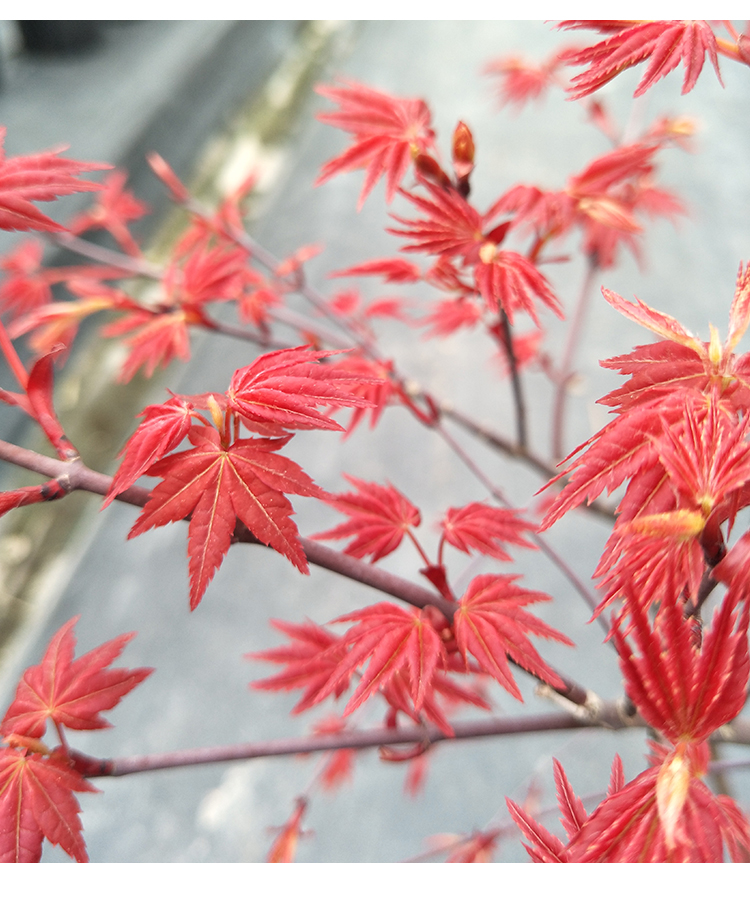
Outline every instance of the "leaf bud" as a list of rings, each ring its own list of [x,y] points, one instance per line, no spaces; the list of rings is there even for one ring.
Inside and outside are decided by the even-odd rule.
[[[465,123],[459,121],[454,131],[452,144],[453,162],[455,172],[458,178],[465,178],[470,174],[474,167],[475,146],[471,131]]]

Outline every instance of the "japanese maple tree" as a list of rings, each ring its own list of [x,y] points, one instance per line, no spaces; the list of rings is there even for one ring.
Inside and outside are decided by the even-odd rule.
[[[407,794],[423,786],[435,744],[474,737],[589,729],[639,729],[644,735],[642,770],[627,777],[619,754],[597,797],[580,799],[559,760],[551,765],[562,830],[555,833],[534,793],[499,800],[496,819],[470,834],[432,836],[433,851],[453,862],[487,862],[503,843],[520,841],[534,862],[714,862],[750,860],[750,820],[742,802],[712,784],[718,743],[750,744],[750,719],[743,717],[750,677],[749,649],[750,353],[739,350],[750,324],[750,261],[740,262],[724,339],[712,323],[702,340],[653,299],[624,298],[606,285],[624,250],[641,257],[651,219],[681,216],[686,207],[661,181],[664,151],[690,134],[686,123],[666,118],[623,132],[597,91],[627,69],[644,64],[636,98],[681,66],[683,94],[726,62],[750,66],[750,32],[706,21],[565,21],[558,26],[578,37],[540,64],[512,56],[486,65],[503,103],[518,106],[556,90],[587,105],[589,121],[611,146],[553,185],[502,182],[502,173],[484,173],[472,128],[460,120],[442,149],[429,104],[343,78],[316,89],[327,105],[319,120],[348,134],[349,146],[324,164],[316,184],[364,169],[358,207],[372,203],[382,180],[393,253],[330,272],[336,279],[379,279],[390,293],[369,303],[354,289],[318,289],[309,282],[305,264],[324,250],[309,244],[282,260],[258,243],[242,224],[257,178],[252,172],[212,210],[202,205],[162,158],[152,154],[149,164],[187,216],[166,260],[155,262],[129,229],[149,209],[128,190],[126,173],[115,171],[98,183],[78,177],[108,165],[70,160],[58,149],[12,158],[0,153],[0,229],[33,233],[0,260],[0,346],[16,384],[0,387],[0,398],[38,425],[55,457],[0,440],[0,458],[48,480],[0,492],[0,514],[81,491],[140,508],[123,540],[169,526],[186,532],[190,609],[223,601],[211,582],[235,543],[264,544],[303,575],[320,566],[352,581],[351,609],[327,622],[316,622],[301,608],[295,621],[271,620],[284,642],[273,648],[252,648],[252,617],[263,616],[262,603],[247,607],[248,659],[274,667],[252,690],[294,693],[293,715],[316,710],[312,733],[290,740],[100,760],[74,748],[70,732],[110,727],[103,716],[150,675],[152,668],[112,668],[134,634],[119,636],[75,658],[74,618],[54,635],[40,663],[26,669],[0,726],[0,861],[40,861],[45,839],[79,862],[88,861],[78,799],[110,776],[262,756],[319,753],[324,757],[304,795],[289,798],[291,814],[269,845],[268,862],[293,862],[316,789],[336,789],[356,775],[356,752],[378,746],[382,761],[405,765]],[[89,468],[66,433],[55,403],[54,382],[85,318],[103,314],[102,337],[123,343],[122,381],[189,359],[194,331],[233,336],[258,352],[217,391],[169,395],[141,410],[112,477]],[[468,503],[442,497],[437,522],[429,521],[407,485],[370,480],[349,466],[340,484],[318,484],[294,458],[298,432],[319,432],[331,447],[367,424],[373,429],[397,406],[474,475],[479,491]],[[380,320],[433,341],[471,330],[494,348],[515,412],[505,434],[409,378],[409,363],[390,354]],[[586,306],[598,286],[604,307],[644,329],[644,344],[600,363],[622,380],[599,400],[610,418],[571,453],[565,442],[565,412]],[[572,588],[588,605],[589,629],[602,628],[622,695],[605,700],[558,668],[554,648],[575,646],[571,637],[542,618]],[[576,510],[607,518],[609,533],[594,573],[555,553],[544,533]],[[468,436],[538,475],[537,495],[516,509]],[[542,415],[524,380],[530,368],[545,377],[551,402],[549,459],[532,447],[531,414]],[[48,217],[36,204],[77,192],[94,192],[94,203],[65,224]],[[500,697],[527,700],[529,682],[556,708],[540,714],[490,716]],[[585,271],[580,299],[573,310],[555,275],[573,256]],[[523,582],[542,555],[559,572],[559,593],[537,591]],[[42,239],[57,237],[82,257],[75,265],[46,267]],[[296,497],[304,497],[329,526],[305,537],[294,518]],[[396,574],[391,563],[407,547],[417,561],[409,579]],[[487,176],[495,193],[488,203],[474,204],[474,181]],[[571,318],[563,347],[553,345],[550,322]],[[105,250],[82,235],[107,232],[114,248]],[[587,47],[579,39],[586,30],[599,34]],[[387,595],[375,602],[357,584]]]

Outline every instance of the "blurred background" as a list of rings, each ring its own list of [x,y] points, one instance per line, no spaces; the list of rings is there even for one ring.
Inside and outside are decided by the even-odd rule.
[[[382,185],[356,214],[362,173],[342,176],[313,191],[320,166],[346,146],[346,137],[314,119],[327,104],[313,92],[314,83],[344,76],[397,95],[424,97],[431,109],[445,159],[458,118],[470,125],[478,148],[472,199],[482,209],[516,182],[555,189],[609,147],[581,105],[565,101],[561,91],[521,112],[499,107],[494,85],[482,70],[494,58],[515,53],[539,62],[569,39],[541,22],[443,22],[145,21],[80,23],[75,39],[63,28],[51,48],[49,30],[0,21],[0,124],[6,127],[5,151],[14,156],[67,143],[71,158],[106,161],[129,170],[131,189],[156,210],[139,236],[156,252],[174,237],[162,188],[145,163],[145,153],[157,150],[195,190],[212,199],[254,167],[261,176],[248,228],[279,258],[310,242],[326,247],[306,268],[310,281],[328,293],[354,283],[326,281],[327,272],[396,253],[400,240],[388,234]],[[188,613],[185,529],[177,524],[125,541],[137,512],[115,503],[101,514],[95,497],[70,497],[48,509],[20,510],[0,521],[0,709],[6,709],[23,668],[38,661],[52,633],[76,614],[80,653],[124,632],[139,632],[122,657],[123,666],[153,666],[158,670],[109,716],[115,729],[76,736],[77,749],[104,757],[306,734],[321,714],[290,718],[296,696],[249,692],[246,684],[273,671],[242,656],[283,643],[268,618],[322,622],[382,599],[376,592],[317,569],[305,579],[284,559],[260,547],[233,547],[196,612]],[[415,798],[402,795],[407,766],[378,761],[376,750],[360,754],[351,783],[334,795],[314,792],[303,826],[312,833],[299,844],[299,861],[394,862],[421,856],[431,834],[470,832],[508,823],[504,796],[519,800],[539,789],[542,807],[554,804],[551,757],[561,759],[577,792],[592,799],[605,790],[615,752],[623,756],[627,779],[644,769],[644,733],[585,732],[479,740],[434,747],[425,786]],[[722,62],[723,88],[709,69],[689,96],[680,96],[681,73],[674,73],[635,104],[631,98],[641,71],[626,73],[600,92],[616,120],[634,133],[661,114],[692,116],[697,127],[692,152],[666,151],[660,184],[678,192],[690,213],[676,225],[659,220],[647,231],[641,263],[628,255],[602,278],[606,287],[666,311],[707,340],[709,320],[724,334],[738,266],[750,256],[748,69]],[[312,758],[253,761],[98,780],[102,794],[80,797],[89,856],[96,862],[255,862],[263,860],[275,835],[315,776],[318,760]],[[195,336],[192,360],[149,382],[114,385],[120,352],[83,332],[57,390],[61,418],[89,466],[111,472],[138,410],[175,392],[224,391],[233,371],[254,359],[255,348],[226,337]],[[391,482],[422,509],[426,537],[447,508],[487,498],[484,490],[445,446],[400,409],[392,409],[374,433],[362,427],[345,442],[330,434],[300,434],[288,451],[328,491],[345,490],[342,471],[366,480]],[[464,332],[436,342],[388,325],[382,334],[386,354],[433,392],[512,436],[512,404],[486,337]],[[555,597],[538,615],[576,640],[578,650],[544,645],[544,658],[609,700],[620,695],[619,670],[584,604],[541,553],[524,553],[502,571],[524,571],[523,585]],[[606,305],[597,293],[585,329],[566,437],[569,451],[607,421],[595,401],[618,382],[597,363],[651,338]],[[588,580],[608,534],[605,522],[574,512],[548,534],[549,542]],[[468,440],[471,453],[521,508],[533,504],[537,475]],[[550,390],[542,374],[528,377],[533,445],[548,455]],[[584,266],[575,261],[548,272],[567,311],[580,291]],[[294,502],[301,534],[319,531],[340,521],[332,511],[302,499]],[[498,691],[497,714],[551,711],[550,703],[534,697],[532,679],[520,679],[525,707]],[[38,439],[12,407],[0,410],[0,437],[30,446]],[[405,549],[383,565],[413,581],[418,561]],[[497,861],[528,860],[514,835],[498,844]],[[750,798],[748,776],[734,773],[727,786],[742,804]],[[88,204],[85,193],[68,199],[50,214],[62,219]],[[549,352],[559,352],[565,326],[547,319]],[[3,464],[3,486],[30,482]],[[68,861],[59,850],[45,846],[44,861]],[[0,232],[0,255],[20,238]],[[365,282],[361,291],[375,300],[378,285]],[[378,723],[377,711],[356,724]]]

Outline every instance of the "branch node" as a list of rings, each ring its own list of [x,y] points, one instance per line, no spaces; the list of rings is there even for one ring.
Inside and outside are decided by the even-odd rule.
[[[537,696],[550,700],[583,722],[599,722],[604,706],[602,699],[593,691],[586,689],[584,702],[579,704],[560,694],[555,689],[544,683],[540,683],[535,690]]]

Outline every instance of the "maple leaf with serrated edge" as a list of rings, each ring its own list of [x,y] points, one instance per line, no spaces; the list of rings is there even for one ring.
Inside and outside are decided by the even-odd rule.
[[[81,831],[80,808],[73,792],[98,792],[87,780],[70,768],[67,758],[2,748],[0,752],[0,863],[32,863],[40,861],[44,838],[60,847],[77,862],[87,862],[88,858]]]
[[[377,380],[370,376],[337,367],[322,365],[320,361],[343,351],[320,351],[297,347],[264,354],[250,365],[237,370],[232,377],[227,395],[230,410],[239,414],[250,429],[270,434],[284,434],[287,429],[319,429],[344,431],[343,427],[315,407],[324,406],[367,408],[372,405],[370,400],[353,392],[363,384],[377,384]]]
[[[146,474],[162,478],[127,537],[134,537],[150,529],[190,517],[188,540],[191,609],[195,609],[229,548],[238,518],[257,539],[283,555],[305,575],[310,571],[292,517],[293,508],[283,492],[323,498],[327,495],[294,462],[273,452],[285,445],[290,437],[275,439],[238,439],[227,447],[222,444],[221,437],[215,429],[193,426],[188,436],[194,448],[165,457],[150,467]]]
[[[484,67],[483,74],[497,78],[497,96],[500,106],[512,104],[519,109],[532,100],[540,100],[548,88],[554,85],[563,86],[557,72],[567,61],[571,49],[555,51],[550,58],[540,64],[531,63],[518,56],[509,56],[495,59]]]
[[[735,863],[750,859],[750,832],[747,821],[731,797],[713,794],[701,779],[707,768],[709,753],[707,744],[681,746],[672,750],[651,742],[651,766],[616,792],[609,795],[592,813],[567,848],[567,861],[577,863],[591,862],[630,863],[690,862],[723,863],[725,846]]]
[[[349,521],[312,537],[317,540],[335,540],[354,537],[343,551],[356,559],[371,555],[371,561],[375,562],[395,551],[412,528],[417,527],[421,521],[420,512],[407,498],[391,485],[383,486],[345,475],[348,481],[356,488],[356,492],[340,493],[327,500],[329,504],[349,517]]]
[[[717,729],[737,716],[745,703],[750,664],[747,633],[750,607],[742,602],[739,615],[737,594],[730,591],[715,614],[699,648],[695,646],[691,620],[685,619],[680,603],[663,603],[651,628],[645,611],[639,603],[627,603],[632,638],[641,654],[637,656],[616,624],[613,637],[619,656],[627,692],[646,721],[674,744],[687,741],[696,743],[705,740]]]
[[[505,311],[512,323],[515,311],[522,309],[530,314],[538,326],[538,321],[532,297],[536,297],[558,315],[562,317],[562,310],[546,279],[530,261],[517,252],[498,249],[512,223],[505,222],[490,229],[500,212],[497,203],[483,216],[455,190],[435,185],[420,177],[419,184],[430,193],[428,198],[401,190],[402,194],[427,217],[416,221],[393,216],[404,228],[387,230],[391,233],[412,239],[401,249],[407,252],[424,252],[442,257],[460,257],[465,265],[473,266],[475,287],[491,310],[496,312],[499,305]]]
[[[123,459],[106,495],[102,508],[106,507],[119,494],[128,488],[156,462],[177,447],[187,435],[191,425],[194,408],[189,398],[176,395],[164,403],[147,406],[140,414],[143,420],[120,453]]]
[[[534,526],[520,518],[515,511],[496,508],[483,503],[473,502],[462,508],[450,508],[441,522],[444,540],[464,553],[469,554],[474,551],[508,562],[511,558],[501,545],[508,543],[529,549],[536,549],[536,546],[524,538],[521,534],[534,530]]]
[[[614,530],[609,539],[593,577],[601,579],[598,586],[605,594],[592,615],[597,616],[616,599],[626,597],[646,609],[656,602],[676,602],[683,594],[692,600],[697,597],[705,569],[705,558],[698,537],[704,523],[700,516],[697,531],[688,519],[681,534],[677,529],[680,519],[675,523],[668,520],[670,513],[658,514],[636,518]],[[667,536],[663,533],[671,525],[673,532]]]
[[[136,257],[141,255],[141,250],[129,231],[126,223],[140,219],[151,211],[148,205],[137,199],[130,191],[124,190],[127,179],[127,172],[120,170],[109,174],[101,186],[97,200],[91,208],[75,216],[66,226],[72,234],[81,234],[88,230],[105,229],[113,236],[124,252]]]
[[[600,399],[602,404],[626,410],[637,404],[680,389],[692,388],[707,393],[709,386],[719,390],[721,398],[740,411],[750,407],[750,353],[739,357],[732,352],[746,330],[750,319],[750,264],[743,270],[740,266],[735,293],[731,307],[727,340],[721,346],[717,333],[712,327],[711,342],[701,341],[685,329],[676,319],[649,306],[637,298],[634,305],[614,292],[603,289],[605,300],[617,311],[666,340],[654,344],[637,347],[632,353],[601,362],[602,367],[613,369],[632,376],[625,385]]]
[[[349,390],[354,394],[363,398],[369,402],[367,406],[354,407],[348,424],[345,429],[346,437],[350,435],[369,413],[369,427],[374,429],[386,408],[394,397],[398,395],[398,390],[392,379],[393,373],[393,363],[389,360],[374,360],[363,357],[355,351],[328,364],[330,369],[342,370],[361,380],[358,384],[354,382]],[[336,410],[335,404],[331,411]]]
[[[512,818],[531,845],[523,844],[532,861],[539,863],[563,863],[570,862],[568,847],[533,818],[530,813],[506,797],[506,803]],[[589,817],[580,800],[575,794],[562,766],[557,759],[553,759],[556,793],[563,826],[570,841],[576,837]],[[621,759],[617,754],[613,763],[608,793],[610,797],[625,786]]]
[[[11,231],[66,231],[63,227],[39,211],[33,202],[49,201],[72,193],[101,190],[101,185],[76,178],[78,172],[113,168],[107,164],[79,161],[61,158],[57,155],[68,148],[64,147],[29,155],[6,157],[3,147],[6,131],[5,126],[0,126],[0,229]]]
[[[336,690],[341,681],[348,681],[354,671],[370,661],[344,711],[344,715],[349,715],[374,693],[385,688],[398,673],[405,675],[415,714],[420,711],[429,692],[434,675],[444,663],[445,653],[442,639],[424,610],[405,610],[391,603],[381,603],[338,618],[335,622],[359,622],[345,633],[342,642],[350,649],[318,693],[316,703]]]
[[[481,575],[473,579],[460,601],[454,619],[454,630],[458,647],[466,660],[470,652],[485,672],[491,675],[515,698],[522,701],[522,697],[508,664],[508,656],[523,668],[554,687],[564,687],[558,675],[541,658],[527,637],[527,633],[572,646],[572,642],[564,635],[521,608],[527,605],[551,600],[548,595],[518,587],[515,583],[518,576]]]
[[[143,369],[146,378],[150,378],[158,367],[166,368],[175,358],[185,361],[190,360],[190,341],[188,325],[192,323],[188,310],[178,309],[170,312],[157,313],[147,310],[137,310],[104,327],[101,332],[103,337],[115,337],[132,332],[123,340],[130,350],[117,379],[124,383],[129,382],[139,369]]]
[[[579,99],[594,92],[625,70],[646,60],[649,64],[634,93],[635,98],[640,96],[682,62],[684,68],[683,95],[693,89],[702,70],[707,53],[721,85],[716,38],[708,21],[678,21],[649,21],[629,23],[615,23],[611,29],[615,33],[601,42],[568,57],[567,63],[576,66],[588,65],[589,69],[571,79],[570,95],[572,99]],[[560,28],[591,27],[588,23],[562,22]]]
[[[77,730],[91,730],[111,727],[100,713],[117,705],[122,698],[154,671],[150,668],[124,669],[109,668],[135,634],[126,634],[107,642],[74,660],[75,640],[73,630],[79,616],[68,621],[53,637],[41,663],[27,669],[21,679],[14,698],[0,726],[0,733],[5,736],[16,733],[39,739],[44,735],[48,717],[57,725]]]
[[[621,416],[611,422],[586,442],[574,450],[564,462],[579,454],[570,465],[540,490],[545,489],[561,478],[568,478],[567,482],[553,502],[540,525],[540,531],[548,528],[566,513],[586,500],[590,503],[605,490],[610,494],[627,479],[631,479],[627,492],[618,508],[621,517],[627,519],[638,513],[661,512],[664,508],[648,509],[648,503],[666,480],[653,439],[662,432],[664,420],[676,425],[684,410],[684,397],[680,395],[676,398],[665,397],[642,406],[626,416]],[[645,495],[641,488],[642,483],[646,483],[648,490]]]
[[[358,210],[380,177],[386,177],[386,202],[391,202],[413,159],[434,147],[435,135],[431,127],[431,113],[425,102],[419,99],[398,98],[351,81],[345,81],[341,87],[319,85],[315,90],[327,99],[339,104],[339,110],[317,115],[320,121],[351,133],[353,137],[353,144],[341,154],[325,163],[315,185],[321,184],[337,174],[366,167],[365,179],[358,203]]]
[[[291,712],[297,714],[315,705],[317,697],[347,653],[346,645],[339,636],[310,621],[298,625],[271,619],[269,624],[293,640],[290,644],[269,650],[247,654],[245,658],[286,666],[278,675],[252,682],[250,687],[260,690],[281,691],[304,689],[305,693]],[[349,687],[349,679],[341,679],[333,692],[337,698]]]

